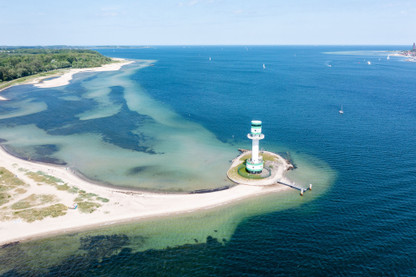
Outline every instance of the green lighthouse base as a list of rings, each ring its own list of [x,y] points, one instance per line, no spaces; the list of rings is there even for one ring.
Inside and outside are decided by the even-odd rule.
[[[266,151],[261,152],[262,160],[261,166],[262,170],[253,172],[247,169],[247,162],[250,162],[251,151],[246,151],[233,160],[233,162],[227,173],[228,178],[232,181],[238,184],[254,185],[258,185],[263,186],[276,184],[283,176],[285,172],[293,167],[289,162],[280,156],[274,153]]]

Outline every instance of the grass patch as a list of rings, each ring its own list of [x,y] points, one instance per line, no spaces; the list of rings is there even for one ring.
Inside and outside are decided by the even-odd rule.
[[[11,207],[13,210],[17,210],[26,209],[41,205],[52,202],[57,201],[57,198],[53,195],[39,195],[33,194],[13,204]]]
[[[238,175],[238,170],[239,166],[241,166],[241,164],[237,166],[236,166],[229,169],[228,174],[231,178],[238,178],[239,174]]]
[[[79,195],[75,200],[76,201],[91,200],[96,197],[98,197],[98,195],[93,193],[87,193],[83,190],[80,190],[78,191]]]
[[[99,201],[103,202],[104,203],[110,202],[109,201],[109,199],[101,197],[99,197],[95,198]]]
[[[279,161],[277,157],[268,153],[264,153],[260,156],[262,156],[264,161],[271,161],[275,162]]]
[[[65,215],[67,211],[67,207],[60,203],[59,204],[55,204],[44,208],[34,209],[29,209],[12,212],[14,216],[22,219],[28,222],[33,222],[37,220],[41,220],[47,217],[57,217]]]
[[[17,188],[13,191],[17,194],[23,194],[27,192],[27,190],[23,188],[19,188],[21,187]]]
[[[26,175],[33,180],[37,182],[39,182],[51,185],[58,186],[58,183],[64,183],[62,180],[53,176],[48,175],[45,173],[41,171],[37,171],[36,173],[34,172],[27,172]]]
[[[258,174],[252,174],[248,172],[247,173],[246,167],[243,163],[242,165],[238,166],[238,170],[237,170],[239,175],[245,178],[250,179],[263,179],[265,178],[260,176],[262,175]]]
[[[70,193],[74,193],[72,194],[78,193],[79,189],[78,187],[72,186],[72,187],[68,189],[69,194]]]
[[[84,201],[82,202],[78,202],[78,208],[81,212],[86,213],[91,213],[95,211],[95,210],[101,206],[100,204],[93,202],[88,201]]]
[[[61,185],[57,185],[56,187],[58,190],[65,191],[69,190],[70,188],[66,182],[65,184]]]
[[[0,186],[1,190],[5,191],[18,186],[22,186],[26,185],[23,181],[16,177],[14,174],[3,167],[0,167]]]
[[[246,162],[244,161],[248,159],[251,157],[251,153],[246,153],[248,154],[245,154],[238,159],[242,162]]]
[[[6,193],[2,192],[4,193],[0,193],[0,206],[5,204],[9,202],[11,199],[11,195],[10,195],[7,193]]]
[[[32,203],[30,201],[26,201],[23,200],[19,201],[15,203],[10,207],[15,210],[26,209],[32,207]]]

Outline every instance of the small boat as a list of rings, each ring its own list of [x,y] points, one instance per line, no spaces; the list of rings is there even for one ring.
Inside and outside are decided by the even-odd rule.
[[[262,66],[263,66],[263,69],[267,68],[266,67],[264,63]]]
[[[209,59],[210,62],[212,60],[210,56]]]
[[[390,60],[390,55],[388,55],[387,58],[387,60]]]
[[[341,106],[341,109],[339,110],[339,114],[343,114],[344,113],[342,104]]]
[[[366,62],[368,63],[366,64],[371,65],[371,62],[369,61]]]

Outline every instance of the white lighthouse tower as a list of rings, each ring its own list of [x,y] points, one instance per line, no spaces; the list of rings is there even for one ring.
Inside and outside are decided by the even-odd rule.
[[[258,120],[252,120],[251,123],[251,133],[247,134],[248,138],[252,140],[252,156],[251,158],[246,160],[246,170],[250,173],[256,174],[260,174],[262,172],[263,168],[263,161],[262,157],[259,156],[259,140],[264,139],[264,134],[260,133],[262,132],[262,122]]]

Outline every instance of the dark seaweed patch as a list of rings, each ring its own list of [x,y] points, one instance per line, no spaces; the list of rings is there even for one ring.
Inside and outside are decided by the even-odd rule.
[[[132,175],[136,175],[144,172],[149,170],[154,167],[152,166],[140,166],[131,168],[127,171],[127,174],[131,176]]]

